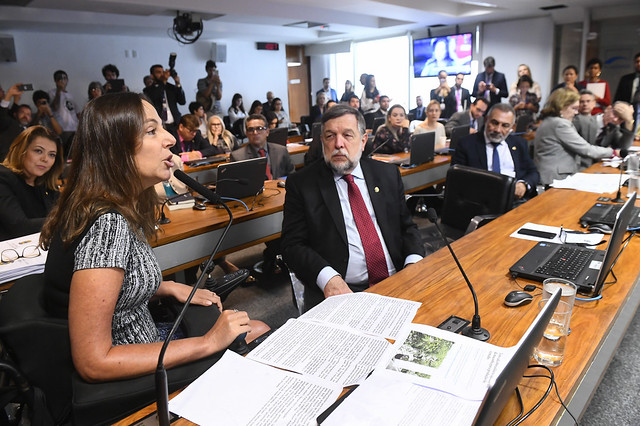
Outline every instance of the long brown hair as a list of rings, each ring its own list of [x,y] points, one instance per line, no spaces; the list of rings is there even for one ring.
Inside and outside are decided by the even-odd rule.
[[[60,232],[63,243],[67,246],[77,238],[100,215],[110,210],[116,210],[125,217],[132,229],[140,237],[150,239],[154,234],[158,205],[158,200],[154,187],[143,189],[134,157],[140,146],[144,130],[144,120],[143,97],[139,94],[123,92],[104,95],[89,102],[84,109],[74,140],[72,155],[72,164],[66,186],[58,202],[47,219],[42,229],[40,242],[43,248],[48,247],[54,234]]]
[[[21,132],[12,143],[2,165],[6,167],[13,172],[18,174],[24,178],[24,159],[31,143],[38,137],[42,137],[52,141],[56,144],[56,157],[53,166],[42,176],[36,178],[35,185],[43,185],[50,190],[58,190],[58,178],[62,173],[64,166],[64,157],[62,145],[58,136],[50,130],[42,126],[39,125],[28,128]]]

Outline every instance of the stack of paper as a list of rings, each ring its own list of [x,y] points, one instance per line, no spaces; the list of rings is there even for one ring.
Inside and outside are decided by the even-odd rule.
[[[47,252],[39,248],[40,255],[35,257],[19,257],[16,261],[5,263],[0,263],[0,283],[2,283],[15,280],[24,276],[43,272],[45,263],[47,258]],[[31,253],[39,243],[40,233],[33,234],[0,242],[0,253],[5,253],[4,258],[13,258],[17,252],[17,256],[22,256],[25,251]]]
[[[562,180],[554,180],[551,186],[555,188],[572,189],[596,193],[615,193],[618,189],[620,183],[624,183],[629,177],[629,175],[623,173],[621,181],[619,174],[603,174],[577,173]]]

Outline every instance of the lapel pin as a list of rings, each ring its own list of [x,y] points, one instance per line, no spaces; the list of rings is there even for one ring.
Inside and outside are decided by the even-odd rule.
[[[376,186],[375,188],[374,186],[374,192],[378,193],[380,190],[379,191],[379,187]]]
[[[512,149],[513,150],[515,151],[517,149],[516,146],[513,146]]]

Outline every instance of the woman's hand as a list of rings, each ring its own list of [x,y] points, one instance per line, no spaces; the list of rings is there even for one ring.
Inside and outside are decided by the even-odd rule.
[[[185,303],[193,287],[172,281],[163,281],[160,286],[156,294],[159,296],[171,296],[181,303]],[[191,304],[205,306],[217,305],[218,308],[221,312],[223,308],[220,298],[214,293],[205,289],[198,289],[191,300]]]
[[[251,331],[249,315],[244,311],[228,310],[224,310],[221,314],[211,329],[203,336],[208,343],[214,348],[216,352],[226,348],[242,333],[248,333]]]

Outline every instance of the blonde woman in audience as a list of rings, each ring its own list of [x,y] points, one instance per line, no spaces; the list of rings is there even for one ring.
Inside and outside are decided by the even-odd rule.
[[[396,104],[390,108],[387,114],[386,123],[378,128],[371,148],[377,153],[392,154],[402,152],[407,152],[410,150],[409,137],[410,135],[408,127],[409,123],[406,117],[406,113],[404,109],[401,105]]]
[[[215,146],[226,154],[238,148],[238,143],[236,137],[226,129],[223,121],[218,115],[213,115],[208,119],[207,138],[212,146]]]
[[[537,96],[537,102],[540,102],[541,98],[541,89],[538,83],[533,80],[531,73],[530,67],[525,64],[521,64],[518,66],[517,73],[518,79],[511,84],[509,92],[509,98],[519,94],[518,81],[523,75],[527,75],[533,82],[529,91]]]
[[[431,100],[427,106],[426,110],[427,118],[414,128],[413,133],[416,134],[431,132],[435,132],[435,149],[444,148],[446,144],[446,134],[444,125],[438,121],[441,114],[441,110],[440,103],[436,100]]]

